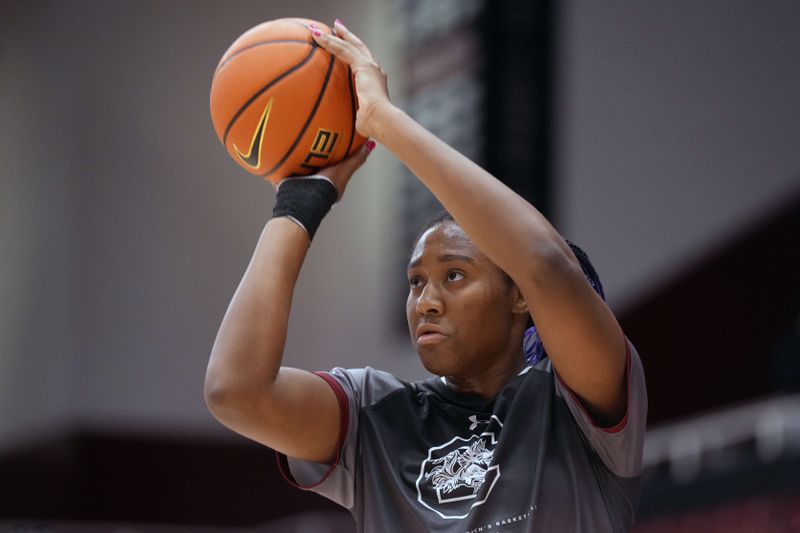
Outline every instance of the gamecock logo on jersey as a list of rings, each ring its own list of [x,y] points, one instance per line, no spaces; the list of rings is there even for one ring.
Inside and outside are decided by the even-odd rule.
[[[488,498],[494,486],[500,477],[500,466],[492,463],[494,451],[502,424],[497,417],[492,416],[485,430],[480,434],[467,438],[455,437],[443,445],[430,448],[427,457],[421,465],[420,474],[416,483],[419,502],[445,519],[458,519],[465,518],[473,508],[483,504]]]

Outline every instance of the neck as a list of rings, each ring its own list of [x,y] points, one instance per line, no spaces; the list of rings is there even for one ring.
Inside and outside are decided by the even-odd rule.
[[[445,376],[447,386],[460,393],[477,395],[487,399],[495,397],[505,385],[525,367],[524,355],[520,352],[498,364],[474,373],[449,376]]]

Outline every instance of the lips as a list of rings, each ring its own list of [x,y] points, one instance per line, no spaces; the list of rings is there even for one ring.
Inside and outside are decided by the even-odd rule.
[[[416,330],[416,336],[417,344],[420,345],[433,344],[441,342],[447,339],[448,335],[443,328],[435,324],[429,323],[419,324]]]

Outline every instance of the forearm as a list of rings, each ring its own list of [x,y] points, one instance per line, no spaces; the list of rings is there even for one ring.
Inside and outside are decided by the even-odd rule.
[[[498,180],[429,132],[396,108],[387,106],[376,112],[373,135],[402,161],[432,192],[481,251],[516,282],[525,297],[540,336],[555,367],[564,381],[582,400],[597,420],[613,424],[620,419],[625,409],[625,344],[614,316],[602,300],[591,288],[569,246],[540,212]]]
[[[390,102],[386,75],[364,43],[337,20],[334,35],[311,28],[315,41],[349,65],[354,73],[359,105],[356,123],[358,131],[375,139],[392,152],[439,200],[474,244],[495,264],[514,280],[533,318],[546,349],[562,375],[570,374],[567,384],[600,412],[613,413],[624,391],[616,384],[616,377],[624,375],[624,352],[616,319],[585,278],[578,260],[566,242],[539,211],[495,178],[422,127]],[[590,374],[581,370],[596,364],[612,378],[598,392]],[[579,370],[574,375],[570,368]]]
[[[308,237],[304,230],[287,218],[274,218],[268,222],[261,235],[253,256],[225,314],[212,350],[206,377],[206,396],[217,398],[263,390],[274,382],[280,368],[286,335],[293,291],[308,248]]]
[[[571,254],[567,245],[546,218],[534,207],[500,181],[428,131],[396,107],[386,105],[375,110],[371,119],[373,136],[407,166],[437,198],[481,250],[494,262],[513,277],[522,269],[530,267],[536,256],[550,257],[554,251],[570,259]]]
[[[341,198],[351,176],[365,161],[369,150],[367,146],[343,161],[325,169],[312,179],[291,179],[279,185],[273,216],[262,232],[251,261],[230,303],[213,346],[205,381],[205,399],[210,410],[219,421],[234,431],[290,456],[314,462],[332,462],[336,456],[340,415],[338,399],[326,381],[308,371],[281,367],[294,288],[316,228],[335,200]]]

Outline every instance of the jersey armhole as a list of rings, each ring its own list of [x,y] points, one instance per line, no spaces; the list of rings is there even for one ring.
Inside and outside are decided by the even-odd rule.
[[[326,381],[333,391],[336,396],[339,407],[340,416],[336,455],[334,462],[330,466],[320,480],[313,484],[305,485],[298,482],[294,477],[289,467],[288,458],[285,454],[276,451],[276,457],[281,474],[288,483],[298,488],[306,490],[313,489],[327,480],[340,463],[342,455],[344,443],[347,437],[349,422],[349,400],[347,395],[341,385],[331,375],[326,372],[314,372],[314,374]]]
[[[631,394],[632,384],[631,382],[632,356],[628,339],[623,335],[626,348],[626,404],[625,413],[622,419],[614,425],[609,427],[605,427],[598,425],[594,419],[588,412],[583,403],[562,379],[553,367],[553,371],[562,386],[572,398],[591,425],[598,430],[607,433],[619,433],[626,427],[629,417],[631,406]]]

